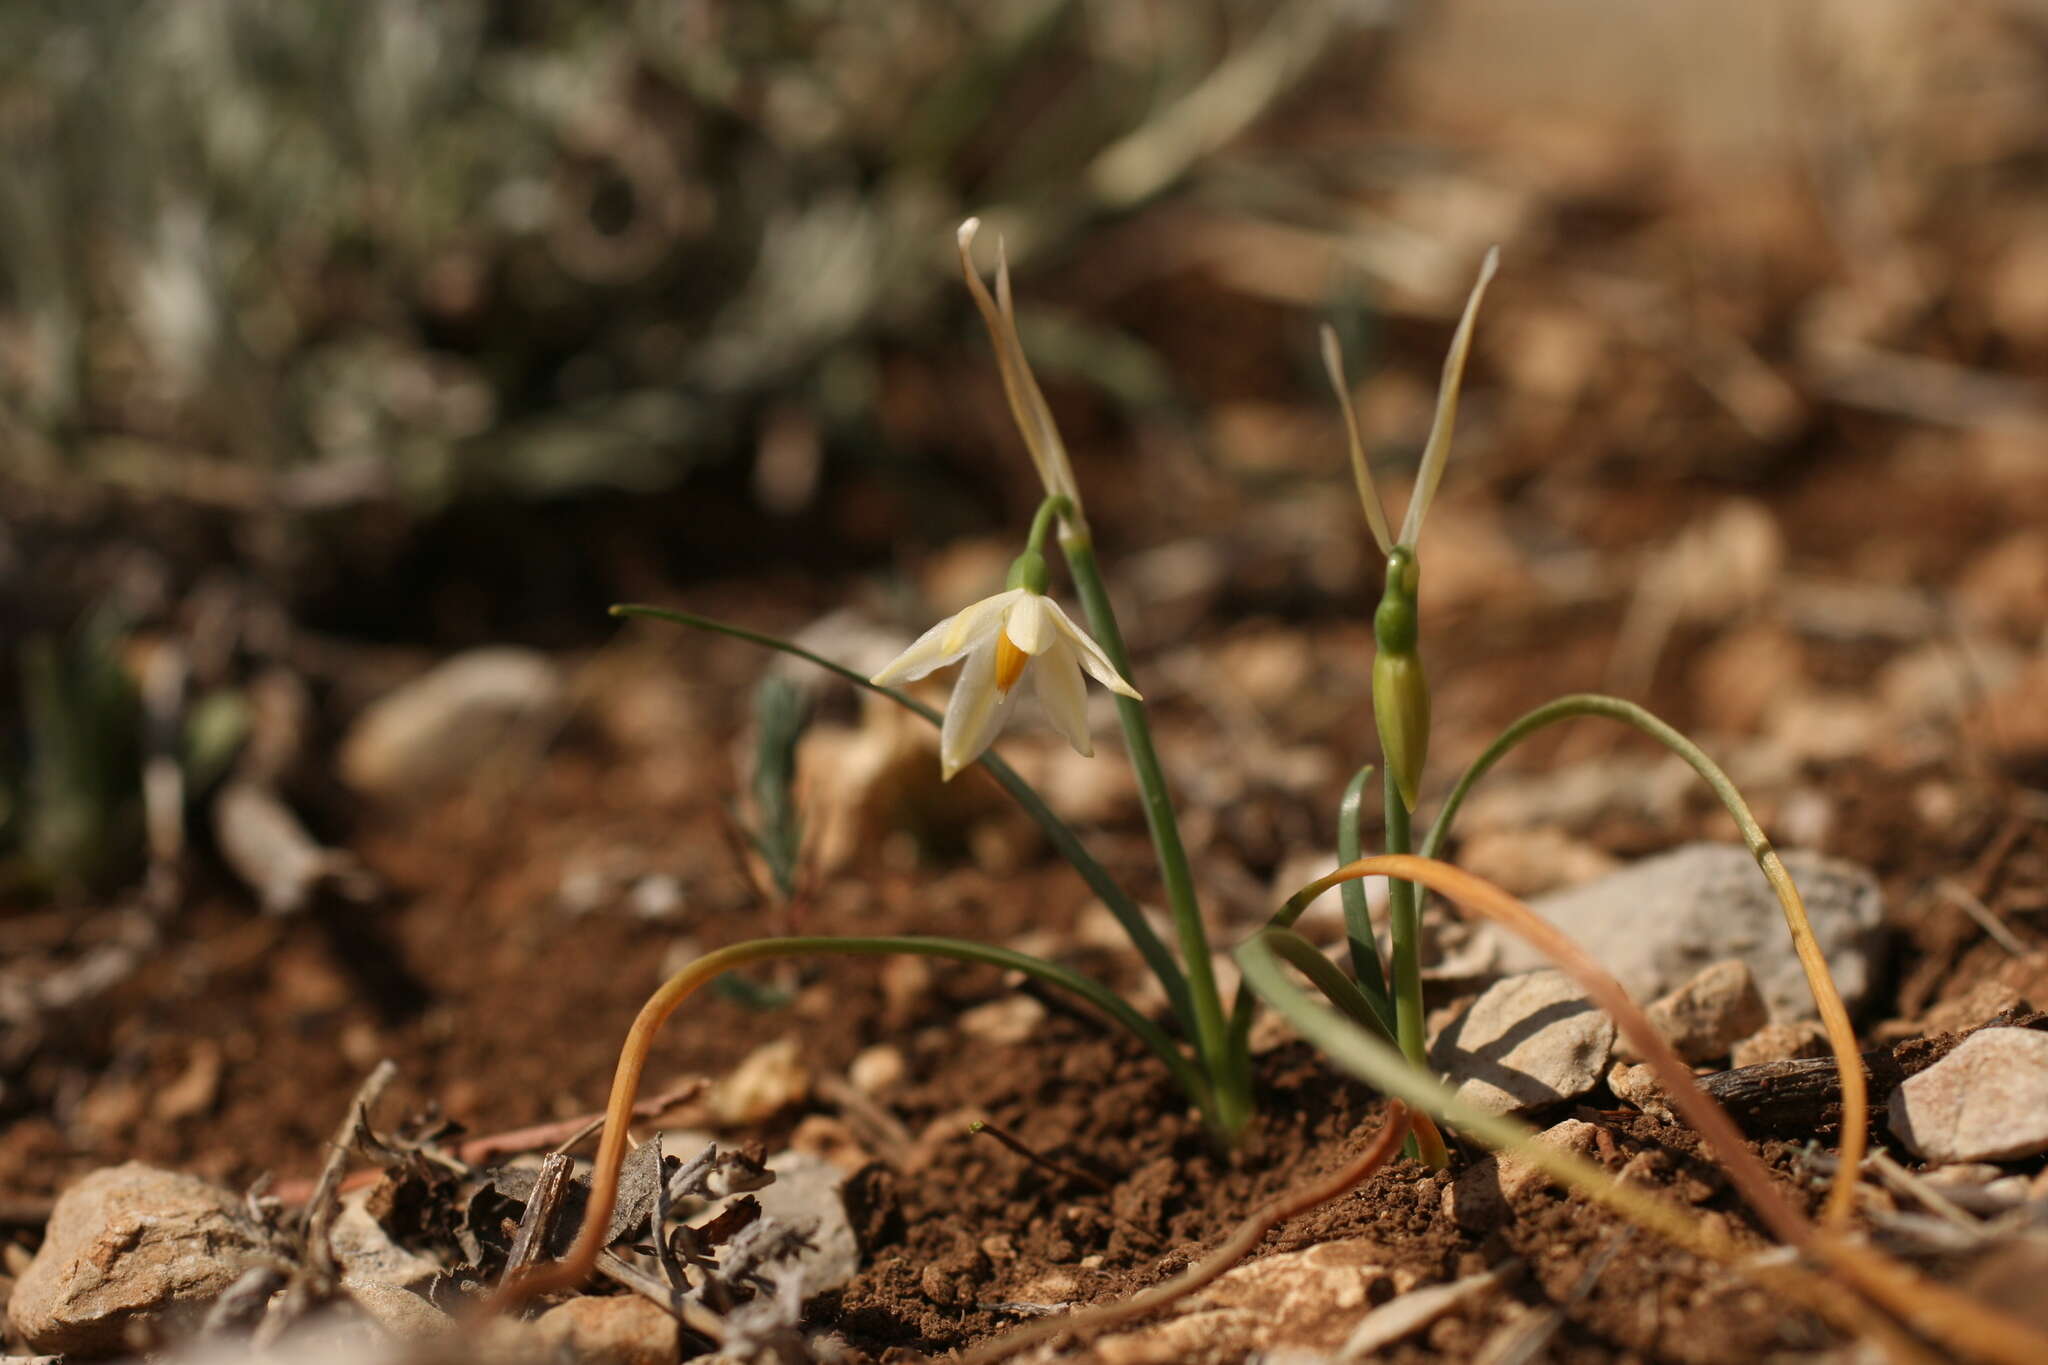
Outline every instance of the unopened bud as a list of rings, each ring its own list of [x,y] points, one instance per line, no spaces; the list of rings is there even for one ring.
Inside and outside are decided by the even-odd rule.
[[[1372,671],[1373,707],[1385,762],[1405,805],[1412,813],[1417,803],[1420,777],[1427,757],[1431,707],[1426,679],[1417,648],[1417,596],[1420,569],[1411,550],[1398,545],[1388,557],[1386,587],[1373,621],[1377,648]]]

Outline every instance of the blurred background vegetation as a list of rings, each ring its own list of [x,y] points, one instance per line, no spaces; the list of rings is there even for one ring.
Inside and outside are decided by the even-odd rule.
[[[885,576],[949,545],[1015,522],[1036,497],[953,259],[954,225],[978,213],[1008,241],[1029,345],[1073,439],[1103,536],[1121,550],[1164,638],[1207,611],[1352,612],[1370,576],[1312,343],[1319,318],[1343,332],[1377,458],[1397,472],[1418,447],[1450,317],[1486,244],[1505,245],[1444,511],[1465,567],[1432,574],[1433,611],[1530,594],[1624,601],[1624,653],[1647,686],[1680,605],[1634,605],[1634,549],[1679,517],[1655,490],[1797,502],[1789,552],[1769,529],[1765,568],[1805,555],[1904,592],[1946,577],[2026,518],[2048,420],[2048,6],[2036,0],[1672,3],[1348,0],[633,0],[604,6],[545,0],[9,0],[0,10],[0,841],[74,868],[101,832],[135,865],[139,660],[176,645],[156,750],[174,755],[185,696],[233,695],[268,666],[312,681],[327,726],[386,679],[326,645],[587,644],[606,637],[603,603],[709,581],[750,583],[767,603],[843,601],[848,570]],[[1863,459],[1898,456],[1898,471],[1952,471],[1909,532],[1874,538]],[[89,814],[37,816],[36,790]]]
[[[823,449],[887,458],[873,432],[880,369],[893,349],[967,340],[950,251],[952,225],[978,211],[1004,227],[1019,263],[1067,253],[1101,221],[1176,188],[1311,69],[1392,15],[1383,4],[1093,3],[1059,0],[575,4],[434,0],[70,4],[22,0],[0,14],[0,145],[10,169],[0,196],[0,383],[7,445],[32,475],[175,487],[184,497],[311,508],[390,494],[421,510],[466,497],[668,487],[703,467],[747,458],[764,502],[787,512],[807,501]],[[1167,380],[1141,347],[1073,318],[1062,351],[1130,401],[1161,401]]]

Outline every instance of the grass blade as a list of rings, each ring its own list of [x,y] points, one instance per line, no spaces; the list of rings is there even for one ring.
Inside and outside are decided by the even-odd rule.
[[[1063,967],[1004,948],[958,940],[918,936],[854,938],[807,936],[747,941],[708,953],[671,977],[646,1001],[629,1031],[616,1068],[583,1224],[571,1251],[557,1263],[506,1281],[491,1302],[500,1309],[526,1302],[538,1294],[580,1286],[596,1262],[615,1204],[631,1119],[648,1051],[663,1024],[686,999],[725,971],[760,961],[799,956],[876,956],[908,953],[1013,969],[1077,994],[1135,1035],[1165,1063],[1176,1081],[1213,1121],[1208,1080],[1165,1032],[1105,987]]]
[[[1347,880],[1340,888],[1354,975],[1380,1017],[1391,1022],[1394,1013],[1363,884]],[[1347,786],[1339,805],[1337,843],[1339,864],[1353,862],[1363,856],[1361,826],[1365,793],[1375,769],[1369,763],[1358,771]]]
[[[1513,722],[1461,775],[1419,851],[1423,858],[1438,858],[1454,818],[1473,785],[1510,749],[1537,731],[1565,720],[1594,715],[1620,721],[1651,737],[1689,764],[1718,796],[1778,898],[1792,940],[1834,1054],[1843,1094],[1840,1162],[1824,1218],[1831,1225],[1842,1225],[1853,1211],[1854,1183],[1868,1144],[1868,1093],[1853,1026],[1810,923],[1801,894],[1731,778],[1693,741],[1639,705],[1619,698],[1597,694],[1572,694],[1538,707]]]
[[[1355,862],[1310,885],[1302,894],[1316,895],[1347,878],[1377,875],[1404,878],[1435,890],[1461,909],[1507,927],[1549,957],[1587,992],[1653,1069],[1669,1101],[1704,1138],[1747,1203],[1780,1241],[1819,1260],[1835,1275],[1920,1332],[1950,1347],[1956,1356],[2030,1365],[2048,1358],[2048,1335],[1998,1310],[1928,1280],[1867,1247],[1814,1226],[1782,1196],[1725,1111],[1702,1091],[1693,1075],[1618,984],[1574,942],[1516,898],[1478,877],[1437,860],[1407,855],[1388,855]],[[1320,1009],[1280,974],[1264,932],[1238,958],[1261,995],[1300,1014],[1327,1035],[1350,1038],[1349,1053],[1382,1061],[1384,1046],[1326,1010],[1320,1020],[1303,1011]],[[1801,1294],[1810,1305],[1842,1321],[1842,1293]],[[1515,1153],[1548,1169],[1559,1169],[1534,1146]],[[1678,1244],[1726,1244],[1725,1234],[1702,1237],[1696,1234]],[[1463,1129],[1470,1107],[1458,1105],[1445,1116]],[[1866,1314],[1848,1319],[1864,1330],[1884,1330]],[[1622,1204],[1589,1188],[1585,1192],[1621,1210]],[[1651,1230],[1670,1235],[1660,1222],[1645,1222]],[[1664,1206],[1649,1215],[1661,1221],[1671,1210]],[[1467,1129],[1490,1142],[1487,1128]],[[1773,1267],[1772,1276],[1784,1277],[1787,1267]],[[1387,1092],[1407,1100],[1409,1094],[1399,1089]]]

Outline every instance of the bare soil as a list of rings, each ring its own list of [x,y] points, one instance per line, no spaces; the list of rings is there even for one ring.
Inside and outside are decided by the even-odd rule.
[[[282,656],[314,696],[315,728],[291,795],[319,835],[357,854],[385,887],[376,903],[265,918],[194,833],[194,875],[141,968],[0,1045],[0,1202],[10,1274],[38,1242],[51,1195],[88,1170],[135,1157],[235,1184],[311,1177],[352,1092],[381,1057],[400,1064],[388,1111],[439,1114],[480,1135],[595,1111],[639,1000],[690,955],[764,933],[942,933],[1043,949],[1142,998],[1144,984],[1080,882],[977,774],[941,790],[925,763],[913,794],[789,911],[763,902],[730,837],[760,655],[745,645],[606,620],[612,600],[660,600],[784,632],[851,604],[900,640],[976,577],[961,562],[1006,555],[1038,492],[1006,426],[994,367],[980,354],[881,358],[875,408],[893,449],[934,455],[916,475],[833,459],[813,506],[786,519],[761,513],[741,472],[711,471],[669,496],[461,506],[427,519],[379,507],[303,525],[244,520],[146,492],[62,498],[0,484],[39,591],[0,601],[0,625],[46,624],[156,563],[168,620],[218,575],[288,625]],[[2047,470],[2038,395],[1980,415],[1969,380],[2041,374],[2048,332],[2038,281],[2039,131],[2008,109],[1945,162],[1919,119],[1866,129],[1877,191],[1837,203],[1820,188],[1665,161],[1625,132],[1438,104],[1357,112],[1351,87],[1305,89],[1286,123],[1294,147],[1415,157],[1408,118],[1512,127],[1427,185],[1493,208],[1513,235],[1468,383],[1461,445],[1424,541],[1424,655],[1437,689],[1429,798],[1515,715],[1561,692],[1608,689],[1641,583],[1730,506],[1762,514],[1776,558],[1754,592],[1707,546],[1672,628],[1628,692],[1741,768],[1759,816],[1780,841],[1863,861],[1884,883],[1891,940],[1858,1024],[1871,1046],[1982,1023],[1998,990],[2048,1006],[2048,693]],[[782,1006],[707,990],[667,1029],[649,1083],[723,1074],[770,1039],[800,1039],[810,1096],[732,1139],[816,1145],[858,1166],[848,1188],[867,1268],[808,1309],[870,1361],[979,1343],[1041,1307],[1113,1301],[1176,1273],[1271,1195],[1329,1169],[1369,1140],[1383,1103],[1293,1041],[1260,1054],[1261,1113],[1240,1153],[1215,1153],[1154,1062],[1086,1017],[1053,1009],[1019,1041],[963,1031],[963,1013],[1018,994],[995,970],[833,960],[753,976]],[[1282,867],[1329,855],[1344,780],[1374,753],[1366,684],[1378,574],[1340,468],[1341,437],[1316,380],[1307,310],[1244,285],[1295,257],[1293,230],[1245,248],[1231,219],[1179,200],[1146,210],[1043,281],[1041,296],[1143,341],[1206,406],[1201,416],[1117,413],[1094,391],[1048,376],[1157,723],[1220,948],[1272,908]],[[1397,1161],[1350,1195],[1276,1229],[1257,1255],[1363,1237],[1389,1272],[1374,1294],[1513,1264],[1504,1288],[1388,1349],[1390,1361],[1469,1360],[1519,1306],[1562,1309],[1554,1359],[1587,1362],[1782,1359],[1843,1344],[1757,1287],[1636,1236],[1585,1204],[1539,1189],[1481,1216],[1445,1196],[1477,1154],[1460,1149],[1449,1175]],[[573,677],[573,717],[456,790],[385,808],[350,797],[331,776],[335,739],[371,697],[459,647],[508,640],[549,649]],[[1704,791],[1667,800],[1639,741],[1583,725],[1543,735],[1490,781],[1525,790],[1511,819],[1618,861],[1733,831]],[[1360,397],[1393,469],[1410,469],[1449,328],[1445,301],[1394,291]],[[1600,1092],[1538,1121],[1586,1116],[1603,1132],[1598,1158],[1739,1231],[1756,1232],[1692,1137]],[[0,962],[40,978],[78,965],[134,928],[128,896],[0,910]],[[1080,791],[1082,835],[1141,901],[1159,899],[1140,812],[1107,783]],[[564,887],[595,867],[672,880],[674,905],[642,916],[618,885],[572,914]],[[871,1046],[900,1051],[907,1079],[865,1109],[830,1082]],[[1810,1200],[1815,1167],[1798,1145],[1758,1145],[1791,1193]],[[1943,383],[1887,384],[1884,353],[1934,361]],[[982,1117],[1080,1179],[965,1131]],[[1532,784],[1545,772],[1584,773],[1598,800]],[[841,691],[820,703],[824,722],[853,728],[857,708]],[[1007,751],[1043,757],[1049,737],[1024,731]],[[1961,890],[2024,951],[1989,934]]]

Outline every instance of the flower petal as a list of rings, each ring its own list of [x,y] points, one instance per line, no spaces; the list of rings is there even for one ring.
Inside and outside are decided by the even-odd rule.
[[[1141,694],[1124,679],[1100,647],[1051,599],[1046,598],[1045,608],[1056,627],[1072,646],[1080,667],[1111,691],[1134,700],[1142,700]]]
[[[1023,588],[1007,590],[972,604],[953,617],[954,629],[946,639],[946,649],[966,651],[998,630],[1012,605],[1022,597],[1028,595]]]
[[[1085,687],[1075,649],[1063,638],[1055,638],[1052,644],[1036,662],[1033,673],[1035,691],[1047,716],[1053,725],[1082,756],[1092,756],[1092,741],[1087,722]]]
[[[994,686],[995,649],[992,641],[970,651],[945,713],[940,740],[942,778],[949,781],[960,770],[976,760],[994,739],[1007,715],[1005,695]]]
[[[1056,632],[1046,610],[1047,597],[1027,592],[1008,611],[1004,621],[1003,632],[1017,649],[1029,656],[1039,655],[1056,637]]]
[[[1001,624],[1011,594],[1007,592],[977,602],[928,629],[895,659],[870,678],[870,682],[879,687],[921,679],[937,669],[953,663],[979,644],[992,637]]]

